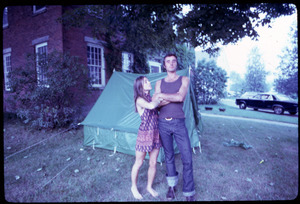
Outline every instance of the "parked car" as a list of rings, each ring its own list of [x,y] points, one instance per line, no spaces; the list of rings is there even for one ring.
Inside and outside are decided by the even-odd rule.
[[[254,110],[263,109],[268,109],[272,110],[277,114],[282,114],[285,112],[283,111],[288,111],[291,115],[295,115],[298,111],[298,103],[294,100],[282,94],[264,93],[260,93],[253,96],[237,98],[236,101],[236,105],[238,105],[240,109],[246,109],[247,107],[252,108],[254,108]]]

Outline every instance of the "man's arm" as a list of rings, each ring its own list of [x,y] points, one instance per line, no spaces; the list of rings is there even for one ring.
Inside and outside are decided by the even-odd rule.
[[[189,86],[189,78],[185,76],[183,76],[182,79],[182,84],[178,92],[173,94],[158,93],[157,96],[166,100],[170,102],[183,102],[187,93]]]

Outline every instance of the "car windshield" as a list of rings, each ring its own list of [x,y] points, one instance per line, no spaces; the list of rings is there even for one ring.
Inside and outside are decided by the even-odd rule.
[[[250,98],[256,95],[258,93],[254,92],[248,92],[244,93],[244,94],[239,97],[241,98]]]

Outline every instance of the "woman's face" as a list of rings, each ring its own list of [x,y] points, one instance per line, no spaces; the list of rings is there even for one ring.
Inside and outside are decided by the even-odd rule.
[[[152,88],[151,84],[147,78],[145,77],[144,76],[143,83],[143,87],[144,91],[150,91]]]

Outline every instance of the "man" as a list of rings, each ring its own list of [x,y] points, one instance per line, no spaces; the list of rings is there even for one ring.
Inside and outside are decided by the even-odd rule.
[[[183,195],[186,196],[187,201],[194,201],[194,197],[195,193],[193,176],[192,157],[192,151],[190,141],[185,123],[185,116],[183,110],[183,103],[189,87],[189,78],[185,76],[181,76],[177,75],[176,70],[178,65],[177,56],[174,54],[169,54],[164,57],[163,65],[167,72],[167,76],[163,79],[156,82],[154,95],[152,100],[158,98],[162,98],[163,100],[160,105],[160,110],[158,122],[160,136],[164,150],[165,156],[166,168],[167,172],[166,176],[169,187],[167,194],[167,199],[171,200],[175,198],[175,187],[178,182],[178,173],[176,170],[173,143],[173,135],[181,154],[181,158],[183,165]]]

